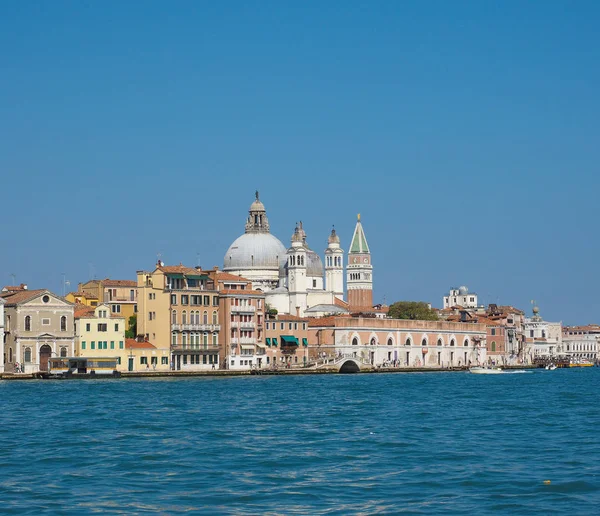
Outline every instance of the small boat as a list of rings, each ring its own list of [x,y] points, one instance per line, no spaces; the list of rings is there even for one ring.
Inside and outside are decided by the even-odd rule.
[[[496,368],[476,367],[472,367],[468,370],[474,374],[502,374],[506,372],[501,369],[502,368]]]
[[[553,364],[550,364],[545,367],[546,370],[553,370],[557,369],[557,366]]]

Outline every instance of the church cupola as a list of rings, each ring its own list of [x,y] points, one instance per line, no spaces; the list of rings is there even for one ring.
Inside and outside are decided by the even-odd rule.
[[[249,216],[246,223],[245,230],[246,233],[269,233],[270,229],[265,207],[259,199],[259,192],[255,191],[255,200],[251,205],[249,211]]]
[[[372,284],[372,271],[371,256],[359,213],[348,255],[347,276],[348,302],[351,307],[358,310],[363,309],[369,309],[373,307]]]

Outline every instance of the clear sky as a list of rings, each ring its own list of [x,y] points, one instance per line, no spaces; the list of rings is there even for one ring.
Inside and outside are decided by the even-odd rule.
[[[449,287],[465,284],[486,303],[514,304],[530,312],[530,299],[537,300],[543,317],[571,324],[600,322],[598,211],[599,171],[600,3],[592,1],[285,2],[85,1],[0,2],[0,170],[2,181],[3,239],[0,248],[0,284],[21,283],[62,293],[62,273],[74,286],[92,277],[135,278],[135,270],[152,268],[159,252],[165,262],[220,267],[229,244],[241,233],[256,188],[267,208],[273,233],[288,245],[296,220],[303,220],[311,247],[321,253],[333,223],[347,249],[359,211],[373,255],[375,301],[424,300],[438,306]]]

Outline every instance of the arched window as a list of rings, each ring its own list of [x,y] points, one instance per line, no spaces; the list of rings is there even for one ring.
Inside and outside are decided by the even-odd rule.
[[[464,344],[465,347],[469,346],[469,340],[467,339],[465,339]]]
[[[187,335],[186,333],[182,333],[182,344],[183,348],[185,348],[187,344]]]
[[[494,340],[491,344],[491,351],[494,352],[496,351],[496,343]]]
[[[455,341],[453,338],[450,342],[450,346],[455,346]]]
[[[26,316],[25,319],[25,331],[31,331],[31,318],[30,316]]]
[[[31,361],[31,348],[27,347],[28,348],[25,348],[24,356],[24,360],[26,363],[30,363]]]
[[[187,312],[184,310],[181,317],[182,323],[183,325],[187,324]]]
[[[218,315],[217,311],[213,311],[212,318],[212,324],[214,325],[218,324]]]
[[[174,309],[172,312],[172,324],[176,324],[177,322],[177,313]]]
[[[67,320],[66,316],[61,316],[60,325],[61,332],[62,331],[66,331],[67,329]]]
[[[212,342],[213,346],[217,346],[218,344],[218,335],[217,333],[213,333],[212,338]]]
[[[65,347],[61,347],[60,352],[60,357],[62,357],[63,358],[67,356],[67,348]]]
[[[358,345],[358,341],[357,337],[354,337],[352,341],[352,345],[356,345],[354,346]]]
[[[442,339],[438,339],[437,344],[437,346],[442,346],[443,344]]]
[[[209,312],[205,311],[203,313],[203,324],[208,324],[208,313]]]
[[[427,342],[426,338],[423,338],[422,341],[422,346],[427,346]]]
[[[176,332],[172,332],[172,345],[175,346],[177,345],[177,336]]]
[[[370,344],[371,346],[375,346],[377,343],[376,339],[373,337],[370,342]]]
[[[407,338],[405,344],[407,346],[411,346],[412,342],[411,344],[411,339],[409,338]]]
[[[208,333],[204,333],[203,336],[203,344],[205,348],[207,347],[208,343]]]
[[[388,338],[387,344],[388,346],[392,346],[393,345],[393,341],[392,338]]]

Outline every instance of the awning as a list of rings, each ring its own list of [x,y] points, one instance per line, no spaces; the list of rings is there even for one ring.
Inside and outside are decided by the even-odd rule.
[[[241,344],[241,349],[249,350],[254,349],[254,345]]]
[[[303,346],[308,347],[308,342],[307,338],[302,338],[302,342]]]
[[[270,338],[266,338],[265,341],[267,346],[271,346],[271,340]]]
[[[282,345],[294,345],[298,346],[299,344],[298,340],[296,337],[292,336],[287,336],[281,335]]]
[[[277,338],[272,338],[272,345],[276,347],[277,346],[278,346]]]
[[[256,346],[260,348],[264,348],[266,347],[265,344],[258,342],[260,343],[255,344],[258,345]]]
[[[169,273],[168,272],[167,277],[172,278],[183,278],[183,274],[181,273]]]
[[[205,275],[195,275],[191,274],[193,275],[186,275],[186,278],[191,279],[203,280],[207,280],[209,276]]]

